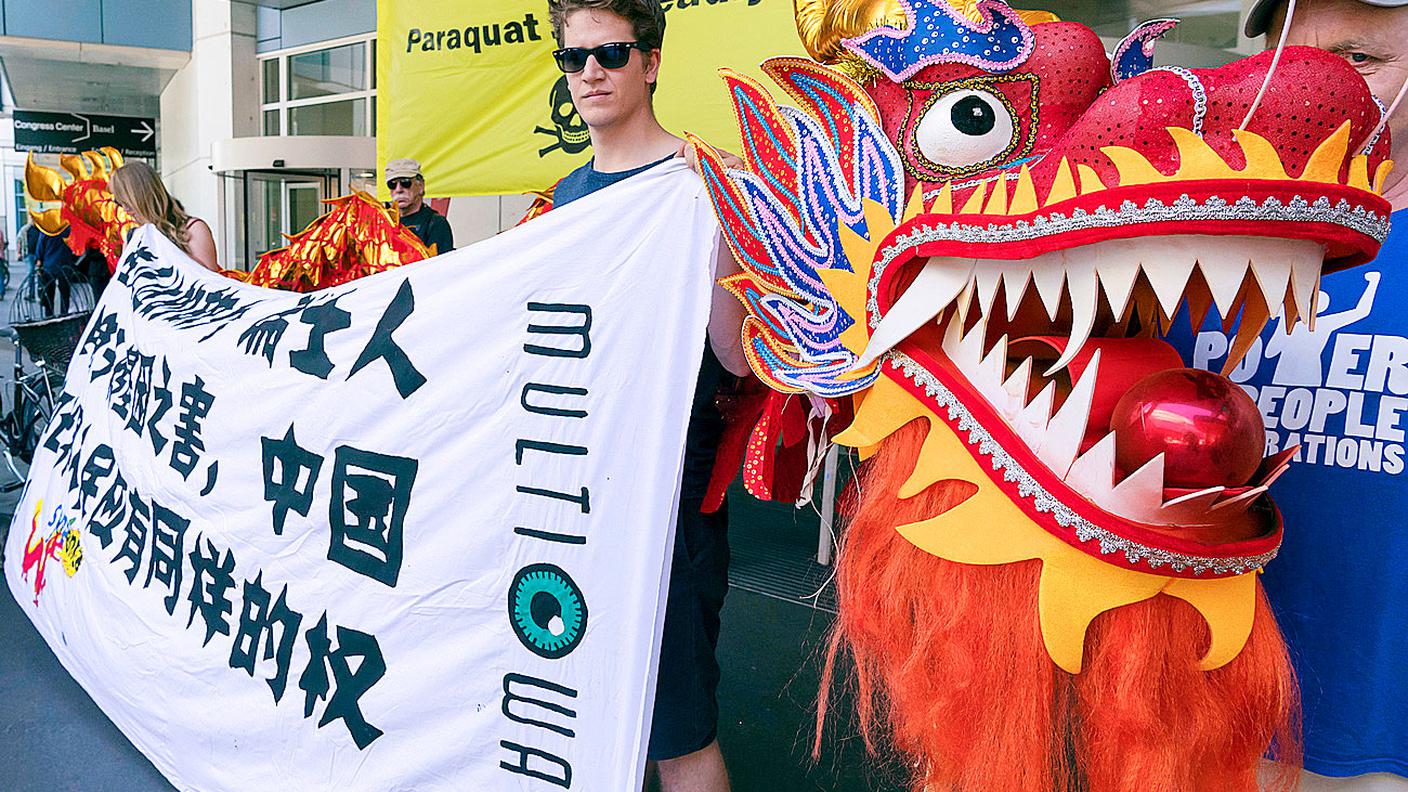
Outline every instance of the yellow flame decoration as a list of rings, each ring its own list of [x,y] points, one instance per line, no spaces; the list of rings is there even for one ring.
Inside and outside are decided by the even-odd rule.
[[[1073,170],[1069,159],[1063,158],[1044,200],[1039,200],[1027,166],[1023,165],[1009,201],[1006,175],[992,180],[992,195],[985,195],[986,184],[980,183],[961,208],[960,214],[983,214],[1002,217],[1027,214],[1111,187],[1124,187],[1176,182],[1226,179],[1292,181],[1346,186],[1382,195],[1383,185],[1394,163],[1384,159],[1370,179],[1367,155],[1359,154],[1348,157],[1347,179],[1339,179],[1349,153],[1350,121],[1345,121],[1313,151],[1299,176],[1290,176],[1274,145],[1260,135],[1244,130],[1233,131],[1235,140],[1244,156],[1245,167],[1235,168],[1189,128],[1167,127],[1179,154],[1179,165],[1173,173],[1162,173],[1140,152],[1124,146],[1106,146],[1100,150],[1110,159],[1118,174],[1118,184],[1105,185],[1092,167],[1079,162]],[[952,182],[946,182],[927,212],[931,214],[952,214]]]

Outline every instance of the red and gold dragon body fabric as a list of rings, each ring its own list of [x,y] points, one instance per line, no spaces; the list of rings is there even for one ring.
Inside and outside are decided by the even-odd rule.
[[[1215,308],[1234,335],[1228,367],[1235,365],[1271,318],[1312,323],[1320,273],[1371,260],[1388,231],[1389,204],[1379,195],[1390,164],[1382,110],[1356,73],[1336,56],[1306,48],[1286,49],[1273,72],[1270,52],[1213,69],[1153,68],[1152,43],[1173,21],[1146,22],[1109,57],[1094,31],[993,1],[798,2],[799,32],[817,60],[775,59],[764,67],[795,107],[781,105],[763,85],[735,73],[724,74],[742,132],[744,168],[728,169],[702,144],[704,178],[742,273],[724,282],[749,308],[743,336],[753,370],[773,391],[855,403],[855,419],[836,439],[866,459],[850,502],[837,574],[840,612],[825,676],[841,656],[853,666],[864,733],[902,754],[916,790],[1069,792],[1255,790],[1261,757],[1275,753],[1289,785],[1297,763],[1296,687],[1284,644],[1256,577],[1282,541],[1281,519],[1267,492],[1294,450],[1264,457],[1257,408],[1229,380],[1188,369],[1160,336],[1183,313],[1197,326]]]
[[[82,256],[88,249],[96,249],[106,258],[110,272],[115,267],[127,234],[137,224],[113,199],[108,183],[111,173],[124,164],[123,156],[114,148],[104,147],[97,151],[60,155],[61,167],[70,175],[67,180],[60,171],[40,165],[29,155],[25,172],[25,193],[36,208],[29,213],[32,222],[46,235],[57,236],[68,230],[66,242],[75,255]]]
[[[262,253],[251,271],[223,270],[225,276],[260,286],[300,292],[316,291],[429,257],[433,254],[410,229],[401,224],[398,211],[363,192],[324,201],[329,209],[301,231],[287,238],[287,245]],[[26,194],[36,208],[29,213],[32,220],[44,233],[54,237],[68,230],[67,243],[76,256],[95,248],[106,257],[111,271],[115,267],[129,232],[137,223],[115,202],[107,179],[124,161],[119,151],[106,147],[99,151],[61,157],[61,164],[70,177],[29,159],[26,166]]]
[[[394,206],[388,207],[367,193],[357,192],[351,195],[325,201],[330,209],[300,232],[288,238],[288,245],[264,253],[248,273],[227,270],[224,274],[258,286],[301,292],[309,292],[341,284],[372,274],[430,257],[432,253],[410,229],[400,223],[399,214]]]

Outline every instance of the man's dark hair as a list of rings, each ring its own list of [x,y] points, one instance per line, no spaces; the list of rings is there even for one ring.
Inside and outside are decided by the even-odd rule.
[[[578,10],[601,10],[616,14],[631,23],[637,41],[653,49],[661,49],[666,24],[665,13],[660,0],[548,0],[549,18],[554,37],[559,47],[563,45],[563,30],[567,14]]]

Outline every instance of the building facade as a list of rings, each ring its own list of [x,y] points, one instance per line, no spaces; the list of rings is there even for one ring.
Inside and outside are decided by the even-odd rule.
[[[15,150],[13,110],[104,114],[152,120],[158,144],[155,162],[172,193],[214,228],[223,266],[246,268],[320,214],[320,200],[376,186],[376,0],[0,0],[0,65],[5,89],[0,95],[0,162],[5,170],[1,211],[10,245],[24,219],[21,177],[26,154]],[[1058,0],[1031,4],[1092,26],[1112,45],[1139,20],[1178,15],[1184,22],[1161,46],[1166,57],[1188,65],[1212,65],[1253,50],[1255,44],[1240,37],[1239,19],[1249,0]],[[453,198],[447,210],[459,244],[466,244],[513,225],[530,201],[522,196]]]

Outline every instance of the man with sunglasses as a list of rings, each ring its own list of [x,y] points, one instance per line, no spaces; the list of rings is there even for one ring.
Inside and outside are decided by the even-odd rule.
[[[400,213],[401,223],[412,231],[431,251],[434,256],[454,250],[452,230],[446,218],[424,203],[425,183],[418,160],[407,158],[391,160],[385,168],[385,183]]]
[[[740,338],[741,306],[720,288],[715,288],[707,343],[692,404],[660,654],[652,728],[647,752],[665,792],[727,792],[730,783],[717,739],[719,666],[715,655],[729,562],[726,507],[711,515],[700,512],[723,426],[714,398],[727,374],[747,374]],[[560,207],[688,152],[683,142],[660,126],[651,103],[660,66],[665,16],[659,0],[549,0],[549,16],[559,49],[553,55],[567,82],[573,101],[591,136],[594,158],[564,178],[554,190],[554,206]],[[714,274],[719,277],[737,270],[724,245]]]

